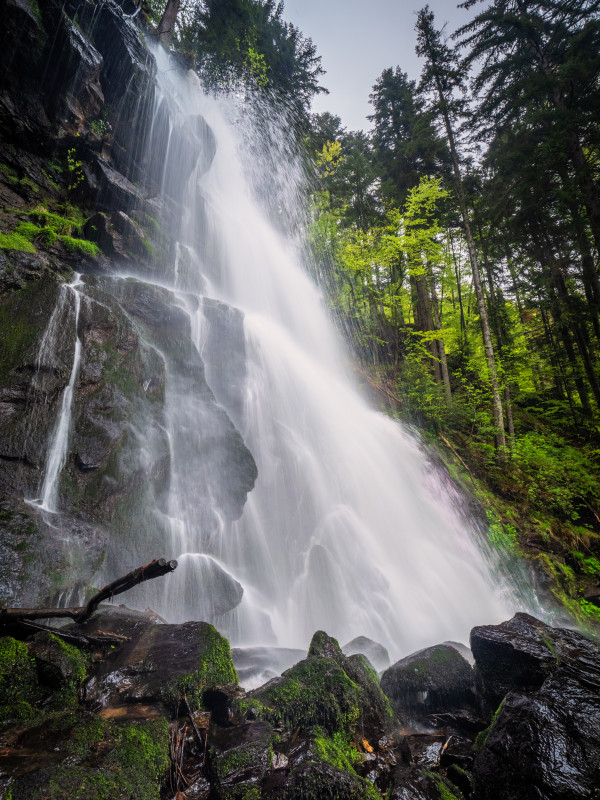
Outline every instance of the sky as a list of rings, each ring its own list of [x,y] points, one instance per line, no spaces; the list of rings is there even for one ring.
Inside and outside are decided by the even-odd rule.
[[[385,68],[398,66],[413,79],[418,80],[422,65],[414,51],[416,39],[414,28],[416,21],[416,12],[428,2],[434,12],[437,29],[447,22],[449,33],[468,20],[473,13],[456,7],[457,1],[447,0],[285,0],[283,18],[298,27],[305,37],[311,38],[322,60],[322,65],[327,73],[321,77],[321,84],[331,91],[329,95],[318,95],[313,104],[313,112],[328,111],[341,117],[343,125],[349,130],[368,130],[372,124],[365,118],[373,111],[368,99],[376,80]]]

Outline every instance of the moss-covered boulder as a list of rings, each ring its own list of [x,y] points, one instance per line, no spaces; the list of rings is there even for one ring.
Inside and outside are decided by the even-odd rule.
[[[341,733],[352,735],[361,735],[368,739],[378,739],[389,726],[392,719],[392,711],[389,702],[381,690],[377,675],[364,657],[357,655],[348,658],[344,656],[336,640],[321,631],[314,635],[306,658],[261,688],[249,693],[239,704],[241,711],[256,715],[275,724],[291,725],[306,729],[319,726],[330,734]]]
[[[15,768],[9,787],[11,800],[129,800],[134,797],[146,800],[160,800],[162,785],[167,781],[170,763],[169,754],[169,726],[165,718],[119,724],[91,714],[80,714],[75,718],[67,716],[56,718],[38,729],[27,732],[29,740],[37,739],[38,752],[29,770]]]
[[[34,659],[25,644],[11,637],[1,637],[0,642],[0,722],[5,723],[17,720],[29,719],[34,718],[37,712],[33,704],[44,696],[39,686]]]
[[[202,707],[204,693],[209,689],[237,682],[237,675],[232,661],[229,643],[212,625],[202,622],[190,622],[182,625],[166,625],[148,624],[143,626],[119,649],[106,658],[85,687],[85,699],[90,705],[115,706],[144,702],[158,703],[174,714],[184,695],[192,707]]]
[[[475,693],[474,672],[471,666],[466,660],[454,647],[447,645],[438,645],[418,651],[400,660],[383,672],[381,679],[381,688],[390,699],[395,710],[403,721],[419,719],[427,715],[477,707],[478,703]]]

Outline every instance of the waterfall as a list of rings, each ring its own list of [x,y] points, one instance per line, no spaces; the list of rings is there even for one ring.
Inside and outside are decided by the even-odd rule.
[[[106,416],[114,395],[106,395],[72,435],[84,451],[93,430],[104,435],[102,447],[85,458],[96,496],[86,512],[107,528],[108,544],[104,565],[94,580],[99,585],[155,555],[179,559],[179,569],[165,581],[151,581],[128,594],[126,603],[143,609],[149,606],[172,623],[201,618],[214,623],[234,644],[305,648],[315,630],[323,629],[343,642],[365,635],[386,645],[393,659],[422,646],[449,639],[465,640],[472,625],[497,621],[511,615],[511,602],[493,579],[475,528],[456,505],[442,476],[432,465],[414,434],[395,421],[371,408],[353,383],[345,349],[292,238],[285,233],[290,218],[297,220],[302,171],[274,111],[264,114],[258,127],[233,98],[215,98],[203,92],[198,77],[173,66],[159,49],[155,114],[148,136],[147,170],[157,186],[156,208],[176,241],[172,261],[149,269],[147,263],[89,279],[90,331],[94,312],[104,315],[95,328],[96,346],[108,363],[109,309],[120,309],[124,354],[140,346],[139,374],[129,376],[137,395],[128,400],[126,384],[118,385],[120,428]],[[39,364],[51,362],[59,329],[73,331],[74,359],[49,441],[38,507],[55,513],[60,507],[58,488],[68,451],[74,401],[85,405],[85,392],[77,394],[78,369],[85,371],[88,343],[80,340],[81,275],[63,287],[41,346]],[[259,473],[244,505],[248,483],[250,451]],[[101,466],[112,452],[112,474],[103,476]],[[98,356],[89,380],[100,381]],[[134,489],[124,489],[119,478],[126,473]],[[235,477],[245,469],[245,483]]]
[[[274,128],[268,139],[279,144],[277,152],[266,152],[263,139],[235,110],[235,101],[206,96],[194,74],[183,76],[158,52],[158,90],[152,146],[162,151],[162,193],[181,204],[175,261],[169,275],[176,304],[189,315],[192,337],[204,364],[207,382],[240,431],[257,464],[259,477],[239,520],[230,522],[215,510],[210,520],[199,509],[194,490],[201,473],[191,466],[190,431],[202,425],[202,414],[180,377],[167,371],[166,414],[171,452],[171,477],[168,512],[171,545],[167,556],[180,559],[180,568],[161,595],[147,595],[159,612],[175,622],[195,618],[203,612],[236,644],[275,644],[288,647],[305,647],[315,629],[323,628],[343,642],[362,634],[383,642],[393,655],[448,638],[465,639],[472,625],[507,617],[508,603],[492,580],[475,532],[455,506],[442,479],[425,456],[417,439],[397,422],[371,409],[350,380],[345,351],[325,310],[322,296],[300,261],[293,243],[272,224],[259,199],[266,194],[260,170],[272,170],[281,190],[270,206],[279,206],[281,218],[294,213],[301,170],[287,157],[283,129]],[[205,151],[215,148],[212,160],[190,158],[189,143],[195,141]],[[217,306],[222,336],[213,331]]]
[[[74,389],[80,365],[82,345],[78,330],[81,302],[79,287],[83,285],[80,273],[75,272],[70,283],[61,285],[57,303],[43,337],[37,362],[38,373],[45,363],[56,361],[57,339],[64,334],[62,327],[65,323],[65,313],[69,313],[71,301],[73,303],[74,347],[73,359],[69,381],[63,390],[59,405],[58,415],[50,437],[44,468],[44,476],[39,499],[29,501],[45,512],[56,513],[58,510],[58,492],[60,475],[65,463],[68,449]]]

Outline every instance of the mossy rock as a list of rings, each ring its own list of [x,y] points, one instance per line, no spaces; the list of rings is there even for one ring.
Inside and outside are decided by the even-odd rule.
[[[314,635],[307,657],[261,688],[250,693],[238,704],[240,711],[253,713],[273,723],[308,729],[319,726],[332,735],[339,732],[349,735],[359,734],[369,739],[381,736],[392,720],[392,712],[389,702],[381,690],[376,673],[363,656],[345,657],[335,639],[320,631]]]
[[[445,712],[467,707],[477,707],[477,699],[475,694],[474,671],[464,657],[452,646],[443,644],[418,651],[395,663],[382,674],[381,681],[382,689],[390,699],[395,711],[404,719],[417,719],[428,714]]]
[[[185,696],[193,708],[202,708],[204,692],[210,689],[238,682],[228,641],[210,624],[202,622],[189,622],[181,625],[150,624],[139,626],[130,640],[109,656],[86,686],[86,701],[112,706],[140,702],[157,702],[163,704],[171,714],[176,714],[181,698]]]
[[[58,764],[44,765],[39,769],[17,777],[11,785],[12,800],[129,800],[134,797],[146,800],[160,800],[162,786],[167,776],[170,764],[169,753],[169,728],[166,718],[118,725],[91,714],[82,714],[74,724],[61,731],[53,730],[51,736],[59,753],[53,757],[61,759]]]
[[[221,800],[244,800],[253,796],[252,792],[264,777],[271,766],[273,730],[270,725],[264,722],[251,722],[228,728],[212,726],[209,733],[208,748],[209,771],[212,785],[216,790],[216,796]]]
[[[40,713],[34,704],[48,694],[39,686],[35,660],[30,654],[27,645],[11,637],[1,637],[0,642],[0,719],[2,723],[33,719]]]

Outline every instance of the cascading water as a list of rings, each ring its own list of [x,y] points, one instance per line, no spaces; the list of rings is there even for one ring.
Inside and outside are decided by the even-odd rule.
[[[215,623],[233,644],[305,647],[316,629],[323,629],[343,642],[363,634],[385,644],[393,658],[437,640],[466,638],[472,624],[497,621],[510,613],[490,575],[472,532],[412,435],[395,422],[368,407],[349,379],[345,355],[318,291],[303,268],[292,243],[271,224],[256,195],[265,192],[260,169],[276,171],[277,197],[268,198],[284,220],[298,202],[299,170],[280,155],[290,148],[277,127],[266,138],[283,146],[267,154],[261,137],[232,119],[237,105],[205,95],[195,74],[182,75],[161,51],[156,53],[159,68],[155,116],[149,133],[147,161],[160,188],[160,203],[177,222],[175,257],[155,279],[147,269],[104,277],[86,293],[102,292],[141,322],[136,329],[150,362],[163,365],[164,391],[160,416],[147,398],[138,401],[130,423],[127,456],[135,473],[149,473],[121,526],[127,534],[111,534],[105,565],[95,582],[105,581],[155,554],[179,559],[179,569],[167,580],[150,582],[128,594],[127,602],[142,608],[149,606],[172,622],[203,618]],[[63,317],[67,293],[75,299],[75,355],[48,455],[39,507],[55,511],[57,486],[67,450],[72,400],[82,347],[77,332],[80,305],[79,278],[62,289],[55,315]],[[249,469],[236,461],[248,447],[258,467],[257,483],[243,506],[245,491],[233,490],[231,473]],[[166,336],[152,304],[160,293],[172,331]],[[154,378],[142,382],[144,394]]]
[[[60,473],[65,464],[68,448],[74,389],[80,366],[82,345],[78,330],[81,302],[81,295],[79,289],[83,284],[80,273],[75,272],[70,283],[61,285],[58,301],[43,337],[37,362],[37,374],[46,364],[55,362],[56,358],[57,342],[64,333],[65,317],[73,313],[75,340],[73,359],[69,381],[62,393],[58,415],[49,442],[44,471],[44,476],[39,499],[29,501],[45,512],[56,513],[58,509],[57,505]]]
[[[163,190],[172,192],[176,176],[185,184],[176,188],[184,209],[172,277],[178,304],[190,314],[194,344],[205,361],[207,382],[238,428],[258,465],[258,479],[239,520],[229,524],[216,514],[208,536],[195,507],[194,471],[190,474],[181,432],[203,422],[195,418],[194,401],[173,378],[166,394],[172,456],[170,503],[172,551],[181,563],[178,576],[169,582],[159,611],[172,620],[195,619],[202,608],[234,643],[251,644],[270,642],[289,647],[305,645],[319,627],[344,641],[363,634],[384,642],[394,654],[441,639],[466,637],[470,625],[506,616],[474,539],[414,440],[400,425],[368,408],[347,377],[345,358],[316,288],[295,256],[291,244],[271,226],[255,198],[248,177],[257,166],[242,163],[243,147],[222,103],[205,95],[192,72],[184,80],[158,52],[159,84],[157,119],[168,111],[168,145],[163,172]],[[225,303],[233,330],[243,317],[243,340],[216,359],[206,358],[211,328],[207,316],[216,301]],[[193,130],[205,148],[217,143],[209,170],[204,162],[187,171],[189,153],[173,146],[177,130]],[[293,163],[278,166],[291,188],[298,189]],[[254,159],[261,145],[254,141]]]

